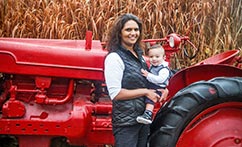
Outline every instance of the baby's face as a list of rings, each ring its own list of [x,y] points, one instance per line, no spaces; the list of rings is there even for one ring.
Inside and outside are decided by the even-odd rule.
[[[149,58],[150,62],[153,66],[157,66],[161,64],[162,64],[162,63],[164,60],[164,53],[162,49],[160,48],[153,48],[155,49],[150,49],[148,53]]]

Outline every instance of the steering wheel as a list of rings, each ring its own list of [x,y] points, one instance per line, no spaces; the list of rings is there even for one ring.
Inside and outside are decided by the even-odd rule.
[[[189,41],[195,39],[197,39],[200,35],[200,22],[195,18],[192,19],[188,19],[184,24],[187,28],[185,33],[183,33],[187,35],[185,36],[189,36],[190,39],[191,40],[188,40],[187,40],[182,43],[183,48],[181,49],[185,56],[189,58],[190,60],[196,57],[197,54],[199,50],[198,49],[191,41]],[[200,42],[198,42],[198,47],[200,46]]]

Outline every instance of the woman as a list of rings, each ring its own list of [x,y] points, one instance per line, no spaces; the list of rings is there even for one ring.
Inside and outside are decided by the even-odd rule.
[[[155,90],[151,90],[146,88],[147,82],[146,78],[141,74],[141,68],[147,69],[146,63],[142,57],[143,52],[142,52],[140,43],[142,38],[142,24],[136,16],[132,14],[124,14],[118,18],[115,22],[113,27],[110,33],[109,39],[107,43],[107,48],[109,52],[105,60],[105,78],[110,98],[111,98],[113,103],[112,120],[113,132],[115,140],[115,147],[146,147],[147,139],[149,132],[149,125],[141,124],[136,121],[136,117],[140,115],[144,112],[145,108],[145,103],[144,99],[147,97],[155,102],[161,97],[155,93]]]

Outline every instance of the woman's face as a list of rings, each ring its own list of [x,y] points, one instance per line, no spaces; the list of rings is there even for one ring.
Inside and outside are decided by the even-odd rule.
[[[121,31],[121,42],[122,46],[128,49],[131,49],[132,50],[135,43],[136,43],[140,36],[140,32],[138,24],[133,20],[131,20],[127,21],[124,25],[123,29]]]

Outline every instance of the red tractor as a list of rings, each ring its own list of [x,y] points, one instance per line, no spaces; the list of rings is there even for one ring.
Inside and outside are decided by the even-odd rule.
[[[96,40],[92,40],[91,32],[88,32],[85,40],[30,39],[10,38],[0,38],[0,147],[27,147],[31,146],[40,147],[63,147],[78,146],[97,147],[113,145],[114,141],[112,134],[111,114],[112,104],[106,90],[103,72],[103,65],[105,56],[107,52],[100,41]],[[239,68],[238,50],[231,50],[211,57],[193,66],[182,69],[175,73],[170,82],[168,99],[162,104],[157,104],[155,117],[151,127],[151,132],[147,146],[152,147],[238,147],[242,147],[242,69]],[[161,42],[166,51],[167,62],[174,53],[183,49],[181,45],[190,44],[196,52],[196,47],[190,42],[188,36],[180,36],[176,34],[171,34],[166,37],[161,39],[144,40],[144,42]]]

